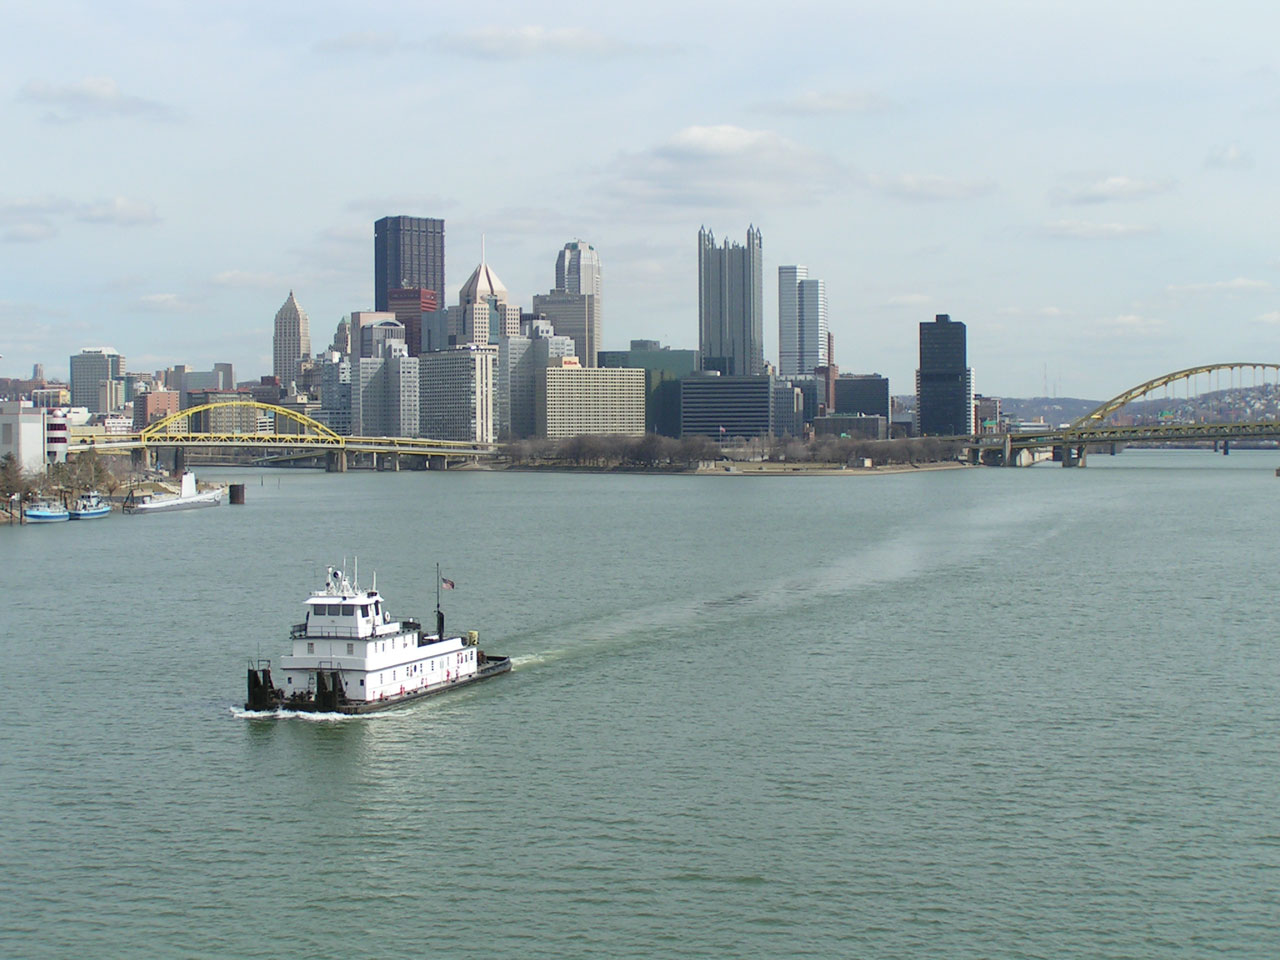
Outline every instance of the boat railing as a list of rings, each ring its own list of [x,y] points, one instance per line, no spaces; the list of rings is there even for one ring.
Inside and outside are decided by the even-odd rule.
[[[307,622],[292,625],[290,629],[290,639],[298,639],[306,636],[308,627]]]

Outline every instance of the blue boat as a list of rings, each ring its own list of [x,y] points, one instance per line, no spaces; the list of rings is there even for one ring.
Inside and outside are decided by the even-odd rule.
[[[81,495],[69,512],[70,519],[75,520],[102,518],[108,516],[111,511],[110,504],[103,501],[97,491],[91,491]]]
[[[66,521],[70,519],[70,514],[66,507],[56,502],[44,501],[39,501],[34,503],[25,510],[25,518],[27,523],[45,523]]]

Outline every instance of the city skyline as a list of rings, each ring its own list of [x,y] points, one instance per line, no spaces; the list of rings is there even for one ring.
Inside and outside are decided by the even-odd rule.
[[[769,238],[764,260],[765,357],[776,358],[776,266],[800,262],[826,281],[836,361],[849,370],[850,346],[896,384],[912,380],[918,323],[941,311],[967,323],[980,390],[1003,395],[1109,396],[1145,377],[1211,360],[1274,359],[1280,260],[1270,231],[1276,202],[1266,184],[1280,141],[1271,118],[1280,106],[1280,67],[1267,39],[1280,14],[1249,5],[1243,31],[1235,14],[1183,5],[1156,22],[1144,9],[1095,3],[1025,7],[907,4],[747,6],[601,11],[588,28],[566,27],[550,4],[430,10],[380,3],[378,18],[325,6],[301,24],[295,8],[155,11],[148,7],[22,7],[11,11],[0,112],[15,149],[0,197],[0,376],[24,376],[37,361],[64,377],[67,348],[112,342],[141,369],[229,360],[246,373],[270,371],[270,316],[291,287],[322,331],[348,312],[372,308],[368,256],[374,219],[404,213],[447,220],[450,255],[444,300],[451,303],[484,234],[516,303],[546,289],[546,257],[569,237],[587,237],[609,263],[608,350],[639,337],[696,347],[696,267],[685,252],[699,222],[733,235],[752,222]],[[439,149],[440,130],[466,129],[483,107],[513,141],[538,142],[538,151],[458,155]],[[596,119],[554,139],[544,134],[565,83],[592,85]],[[403,119],[409,108],[433,117],[419,129]],[[439,67],[428,80],[412,70],[425,57]],[[275,143],[289,143],[289,163],[270,160]],[[396,34],[369,33],[368,22],[396,23]]]

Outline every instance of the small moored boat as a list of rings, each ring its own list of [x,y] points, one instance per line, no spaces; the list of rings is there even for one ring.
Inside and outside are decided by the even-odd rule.
[[[70,514],[66,507],[55,501],[44,500],[33,503],[24,510],[24,515],[27,523],[46,523],[66,521],[70,519]]]
[[[437,592],[436,631],[428,634],[415,619],[392,619],[375,587],[365,591],[348,579],[345,572],[329,566],[324,587],[305,600],[305,620],[291,628],[292,654],[279,659],[278,677],[273,677],[271,660],[251,662],[247,673],[248,693],[245,709],[252,711],[295,710],[307,712],[366,713],[451,690],[510,671],[510,657],[488,655],[478,647],[478,634],[472,630],[464,636],[446,637]]]
[[[75,520],[103,518],[109,515],[111,511],[110,504],[102,500],[100,495],[96,490],[81,494],[69,511],[70,519]]]

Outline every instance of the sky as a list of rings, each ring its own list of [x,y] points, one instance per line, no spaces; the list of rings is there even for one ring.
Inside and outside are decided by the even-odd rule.
[[[489,263],[521,305],[553,285],[556,253],[571,238],[593,243],[603,260],[604,348],[625,349],[633,337],[696,348],[698,227],[743,243],[749,223],[763,231],[766,358],[777,360],[777,266],[801,263],[825,283],[840,370],[888,375],[893,393],[913,392],[920,323],[941,312],[966,323],[976,391],[990,395],[1108,397],[1164,373],[1211,361],[1280,361],[1280,194],[1275,179],[1280,148],[1280,8],[1273,3],[908,1],[569,4],[474,2],[85,3],[0,1],[0,376],[66,375],[69,355],[85,346],[115,346],[135,371],[232,361],[241,380],[270,373],[273,317],[292,289],[310,318],[313,349],[323,348],[343,314],[373,307],[373,220],[398,214],[444,218],[449,302],[479,261],[482,235]]]

